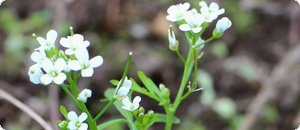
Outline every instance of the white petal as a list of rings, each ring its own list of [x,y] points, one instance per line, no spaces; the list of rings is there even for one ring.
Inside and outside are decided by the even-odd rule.
[[[64,59],[63,58],[59,58],[55,61],[54,66],[54,68],[59,72],[60,72],[66,68],[66,63]]]
[[[88,48],[86,47],[90,46],[90,42],[88,41],[84,41],[83,43],[83,47]]]
[[[190,4],[187,2],[185,2],[182,6],[182,10],[186,11],[190,8]]]
[[[78,49],[75,51],[75,55],[78,60],[82,62],[87,62],[89,59],[89,55],[87,49],[83,48],[82,49]]]
[[[85,123],[81,124],[81,126],[77,129],[80,130],[87,130],[88,128],[88,127],[87,123]]]
[[[54,83],[58,84],[62,84],[66,79],[67,78],[65,73],[60,73],[53,79],[54,81]]]
[[[122,86],[118,91],[117,97],[120,98],[128,95],[128,94],[130,90],[131,89],[124,86]]]
[[[71,49],[66,49],[65,52],[66,55],[72,55],[76,53]]]
[[[191,30],[195,33],[199,33],[202,29],[202,27],[196,27],[198,28],[194,28]]]
[[[141,97],[140,96],[136,96],[133,101],[133,106],[134,106],[132,110],[135,110],[139,108],[139,104],[141,100]]]
[[[63,38],[60,39],[60,44],[64,47],[68,48],[72,45],[69,44],[71,44],[68,39],[63,37]]]
[[[218,3],[212,2],[209,7],[210,10],[214,12],[219,10],[219,5],[217,4]]]
[[[75,121],[78,120],[78,116],[77,115],[74,111],[70,111],[67,115],[69,120],[71,121]]]
[[[75,34],[71,37],[73,37],[72,41],[73,39],[72,43],[73,42],[83,43],[84,38],[83,35],[79,34]]]
[[[88,117],[86,113],[84,111],[79,117],[78,119],[80,123],[84,122]]]
[[[190,31],[191,29],[189,25],[187,24],[183,24],[179,26],[179,29],[182,31]]]
[[[34,64],[36,65],[32,65],[29,69],[28,74],[30,77],[30,81],[35,84],[39,84],[40,83],[40,79],[43,74],[41,69],[40,68],[38,64]]]
[[[177,20],[176,16],[172,15],[168,15],[167,17],[166,15],[166,19],[170,21],[171,22],[176,22]]]
[[[94,71],[92,67],[88,67],[90,68],[82,69],[81,73],[82,77],[91,77],[93,75]]]
[[[125,87],[130,89],[132,85],[132,81],[127,79],[127,76],[123,84],[124,87],[125,85]]]
[[[47,40],[51,45],[54,44],[57,37],[57,32],[54,30],[50,30],[49,32],[48,30],[47,36]]]
[[[217,12],[219,16],[220,15],[225,13],[225,9],[223,8],[221,9]]]
[[[69,60],[68,67],[72,70],[77,71],[81,69],[82,69],[80,62],[76,60],[71,60],[70,62]]]
[[[40,79],[41,83],[46,84],[44,85],[49,85],[53,80],[53,79],[50,75],[46,74],[44,75],[42,75]]]
[[[103,60],[102,56],[97,56],[93,58],[90,60],[91,67],[92,66],[94,68],[101,66],[103,62]]]
[[[48,58],[46,58],[42,63],[42,67],[47,73],[54,69],[53,62]]]
[[[72,130],[76,130],[77,129],[76,124],[76,122],[74,120],[73,122],[69,122],[68,125],[68,129]]]
[[[45,46],[46,44],[46,39],[45,39],[41,37],[37,37],[37,41],[39,42],[41,46]]]
[[[176,13],[177,9],[178,8],[174,5],[170,6],[167,10],[168,15],[169,14],[173,14]]]
[[[39,53],[41,52],[35,51],[31,54],[31,57],[32,61],[37,62],[35,63],[39,63],[42,62],[43,58],[41,54]]]
[[[132,106],[132,104],[128,97],[126,97],[122,100],[122,104],[125,106]]]

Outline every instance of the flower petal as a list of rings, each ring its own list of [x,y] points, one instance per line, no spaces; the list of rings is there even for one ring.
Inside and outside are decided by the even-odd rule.
[[[76,60],[71,60],[70,62],[69,60],[68,67],[72,70],[77,71],[81,69],[82,69],[80,62]]]
[[[35,51],[31,54],[31,58],[33,62],[38,63],[42,62],[43,58],[40,52],[36,51]]]
[[[65,52],[66,55],[73,55],[75,52],[71,49],[66,49]]]
[[[47,36],[47,40],[50,44],[54,44],[56,40],[57,36],[57,32],[54,30],[50,30],[49,32],[48,30]]]
[[[46,39],[45,39],[41,37],[37,37],[37,41],[39,42],[41,46],[45,46],[46,44]]]
[[[133,101],[133,106],[134,106],[132,110],[135,110],[139,108],[139,104],[141,100],[141,97],[140,96],[136,96]]]
[[[88,127],[87,123],[85,123],[81,124],[81,126],[77,129],[80,130],[87,130],[88,128]]]
[[[88,41],[84,41],[83,43],[83,47],[88,48],[86,47],[90,46],[90,42]]]
[[[84,122],[88,117],[86,113],[84,111],[79,117],[78,119],[80,123]]]
[[[72,130],[76,130],[77,129],[76,124],[76,122],[74,121],[70,122],[68,124],[68,129]]]
[[[59,72],[60,72],[65,69],[67,65],[66,64],[65,60],[63,58],[58,58],[55,62],[54,64],[54,68]]]
[[[67,38],[64,37],[60,39],[60,43],[63,47],[68,48],[72,45],[71,44]]]
[[[42,75],[40,79],[41,83],[46,84],[44,85],[49,85],[53,80],[53,79],[50,75],[46,74],[44,75]]]
[[[189,25],[187,24],[183,24],[179,26],[179,29],[182,31],[190,31],[191,29]]]
[[[88,52],[86,48],[80,48],[82,49],[78,49],[75,51],[75,55],[78,60],[82,62],[88,62],[89,58],[89,56]]]
[[[46,58],[42,63],[42,67],[47,73],[54,69],[53,62],[48,58]]]
[[[202,29],[202,27],[196,27],[198,28],[194,28],[191,30],[195,33],[199,33]]]
[[[93,75],[94,71],[92,67],[88,67],[90,68],[83,69],[81,72],[82,77],[91,77]]]
[[[78,116],[77,115],[74,111],[70,111],[67,115],[69,120],[71,121],[75,121],[78,120]]]
[[[62,84],[66,79],[67,78],[65,73],[60,73],[53,79],[54,81],[54,83],[58,84]]]
[[[103,60],[102,56],[97,56],[93,58],[90,60],[91,67],[92,66],[94,68],[101,66],[103,62]]]

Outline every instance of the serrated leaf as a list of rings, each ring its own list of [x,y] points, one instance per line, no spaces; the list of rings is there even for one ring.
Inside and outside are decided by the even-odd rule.
[[[112,125],[116,125],[120,123],[124,123],[128,122],[124,119],[115,119],[102,123],[99,125],[97,127],[98,130],[102,130]]]
[[[138,76],[142,82],[149,91],[151,93],[154,95],[155,95],[159,98],[162,98],[162,96],[159,89],[158,88],[155,84],[150,78],[146,77],[146,76],[143,72],[139,71],[138,74]]]
[[[67,115],[68,113],[66,109],[62,104],[60,107],[60,111],[63,115],[65,118],[65,119],[69,120]]]
[[[166,122],[167,118],[167,115],[158,113],[156,113],[157,117],[156,121],[154,122],[164,122],[162,123]],[[179,124],[180,123],[180,119],[176,117],[174,117],[172,122],[174,123],[172,124]]]

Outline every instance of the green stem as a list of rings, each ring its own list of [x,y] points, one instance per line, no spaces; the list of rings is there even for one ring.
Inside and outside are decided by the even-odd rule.
[[[116,100],[116,98],[114,98],[111,100],[110,101],[101,111],[94,119],[95,123],[104,113],[104,112],[108,111],[106,110],[112,106],[110,105],[114,105],[113,104]]]
[[[171,130],[172,126],[172,121],[176,110],[181,101],[181,98],[187,83],[190,76],[189,70],[191,69],[189,68],[194,66],[191,66],[194,50],[195,49],[191,49],[193,48],[191,47],[188,55],[186,63],[184,69],[184,71],[181,84],[175,100],[174,103],[170,109],[169,107],[169,112],[167,112],[167,120],[165,128],[165,130]]]
[[[195,46],[195,48],[197,48],[201,46],[206,44],[206,43],[210,42],[216,38],[214,37],[212,37],[208,39],[199,45]]]
[[[185,60],[178,50],[175,51],[178,56],[185,65]]]
[[[61,85],[61,86],[68,96],[72,99],[75,104],[79,107],[78,101],[76,100],[67,87],[67,85]]]

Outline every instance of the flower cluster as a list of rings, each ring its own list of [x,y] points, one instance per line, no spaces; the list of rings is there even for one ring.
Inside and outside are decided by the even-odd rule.
[[[189,32],[194,35],[199,36],[204,32],[204,31],[214,20],[218,18],[218,16],[223,14],[225,13],[225,9],[220,9],[218,4],[214,2],[213,2],[208,5],[205,1],[200,1],[199,4],[200,8],[199,12],[194,8],[190,10],[189,11],[190,5],[189,3],[188,3],[173,5],[169,7],[167,11],[168,15],[166,17],[167,20],[177,23],[179,25],[179,29],[184,32]],[[231,22],[227,17],[224,17],[217,21],[216,27],[213,33],[213,36],[217,38],[221,37],[226,30],[231,27],[232,23]],[[174,33],[171,27],[168,31],[169,37],[170,49],[174,51],[178,50],[178,43],[176,40]],[[203,41],[200,37],[196,37],[197,44],[198,43],[202,43]],[[203,46],[199,47],[202,48]]]
[[[121,79],[118,84],[118,85],[115,90],[114,94],[114,98],[121,100],[122,100],[123,107],[122,105],[122,107],[124,110],[133,111],[139,108],[139,104],[141,100],[141,97],[140,96],[136,96],[133,100],[133,102],[130,101],[128,95],[129,91],[130,92],[132,84],[132,82],[130,79],[129,81],[127,77],[125,77],[124,82],[122,86],[120,86],[122,81]]]
[[[66,51],[58,50],[55,45],[56,40],[58,36],[56,30],[50,30],[47,34],[46,39],[42,37],[38,37],[36,38],[40,45],[41,46],[35,49],[31,56],[32,61],[36,63],[29,68],[28,74],[32,83],[36,84],[40,84],[48,85],[52,83],[59,85],[63,83],[67,79],[67,75],[71,70],[76,71],[81,71],[81,77],[91,77],[95,71],[93,69],[102,65],[104,59],[100,56],[97,56],[91,59],[89,58],[89,54],[87,48],[90,44],[90,41],[84,40],[83,36],[79,34],[75,34],[67,37],[67,38],[63,37],[59,40],[60,45],[66,48]]]
[[[58,126],[60,129],[77,130],[86,130],[88,129],[88,125],[87,123],[83,123],[88,117],[89,116],[85,113],[83,112],[79,117],[74,111],[70,111],[67,115],[67,122],[66,120],[64,121],[60,121],[58,125]]]

